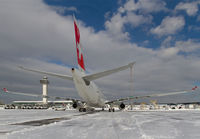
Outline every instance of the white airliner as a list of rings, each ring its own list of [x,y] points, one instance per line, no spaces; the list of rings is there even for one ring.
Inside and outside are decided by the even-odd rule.
[[[101,108],[105,108],[108,104],[109,108],[110,106],[109,111],[114,111],[113,104],[118,105],[120,109],[124,109],[126,105],[122,102],[132,99],[136,99],[149,97],[158,96],[163,96],[179,94],[183,93],[187,93],[188,91],[175,92],[159,94],[155,94],[146,96],[132,97],[123,98],[115,100],[110,101],[106,100],[104,96],[100,90],[98,88],[92,81],[117,72],[128,69],[128,68],[132,68],[135,63],[135,62],[130,63],[124,66],[109,70],[97,73],[96,74],[86,75],[85,70],[83,55],[81,48],[80,38],[80,34],[78,26],[76,21],[74,17],[75,40],[76,44],[77,57],[78,63],[78,69],[72,68],[71,71],[72,72],[72,76],[64,75],[43,71],[32,69],[21,67],[20,66],[21,69],[29,71],[47,75],[58,77],[64,79],[70,80],[74,82],[76,88],[79,95],[83,100],[84,101],[75,100],[77,99],[72,99],[74,104],[73,105],[74,108],[78,108],[80,112],[84,112],[92,109],[96,107]]]

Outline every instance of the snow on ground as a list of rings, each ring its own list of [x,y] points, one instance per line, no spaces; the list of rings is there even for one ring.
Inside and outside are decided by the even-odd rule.
[[[76,111],[64,111],[42,110],[0,110],[0,139],[46,139],[44,138],[53,139],[57,138],[62,139],[83,139],[81,138],[88,139],[178,139],[195,139],[200,138],[200,134],[199,130],[200,126],[200,111],[195,110],[185,111],[172,111],[138,112],[110,112],[80,113]],[[36,123],[42,123],[39,125]]]

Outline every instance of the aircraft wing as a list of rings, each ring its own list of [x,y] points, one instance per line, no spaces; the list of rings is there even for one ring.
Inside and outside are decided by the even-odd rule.
[[[192,90],[185,91],[173,92],[158,94],[154,94],[142,96],[132,96],[124,98],[122,98],[106,102],[106,104],[110,104],[120,102],[131,100],[138,99],[146,98],[155,97],[168,96],[172,95],[176,95],[185,93],[189,93],[194,91],[198,88],[197,87],[196,85],[193,89],[192,87]]]
[[[67,97],[58,97],[52,96],[48,96],[48,98],[52,98],[56,100],[70,100],[74,102],[80,102],[85,103],[85,101],[78,99],[71,98]]]
[[[26,93],[18,92],[9,91],[5,88],[2,89],[4,93],[14,94],[17,95],[21,95],[35,97],[41,97],[41,95],[33,94]]]
[[[136,63],[135,62],[131,62],[133,63],[129,63],[128,65],[123,66],[113,69],[101,72],[95,74],[87,75],[83,77],[84,80],[91,81],[102,77],[107,76],[114,73],[124,70],[125,70],[129,68],[134,67],[132,66]]]
[[[32,69],[27,68],[20,66],[19,67],[19,68],[24,70],[38,73],[52,76],[57,77],[64,79],[73,80],[73,78],[71,76],[59,74],[50,72],[43,71]]]
[[[42,97],[55,99],[56,100],[72,100],[74,102],[80,102],[84,103],[84,101],[77,99],[70,98],[68,97],[64,97],[50,96],[46,96],[35,94],[25,93],[21,92],[17,92],[9,91],[5,88],[4,88],[1,90],[5,93],[13,94],[18,95],[29,96],[34,97],[38,97],[42,98]]]

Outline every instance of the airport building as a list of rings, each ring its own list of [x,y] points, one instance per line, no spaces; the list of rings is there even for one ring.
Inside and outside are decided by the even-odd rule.
[[[57,107],[64,106],[62,107],[68,106],[68,107],[72,106],[73,102],[74,101],[68,100],[62,100],[60,101],[49,101],[45,104],[44,105],[43,101],[13,101],[13,103],[10,108],[12,109],[12,106],[16,108],[14,109],[46,109],[52,107]]]
[[[45,75],[42,80],[40,80],[41,85],[42,83],[42,101],[12,101],[14,102],[10,105],[7,105],[3,107],[6,109],[46,109],[50,107],[54,107],[67,106],[69,107],[72,106],[73,102],[72,100],[65,100],[53,101],[49,101],[48,98],[49,98],[48,95],[48,86],[49,82],[47,77]]]

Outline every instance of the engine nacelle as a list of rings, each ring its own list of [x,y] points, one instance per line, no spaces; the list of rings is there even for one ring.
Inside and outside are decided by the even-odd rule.
[[[125,108],[125,104],[123,103],[122,102],[119,106],[119,109],[124,109]]]
[[[75,104],[74,102],[72,106],[75,110],[78,106],[78,105],[75,101]]]

